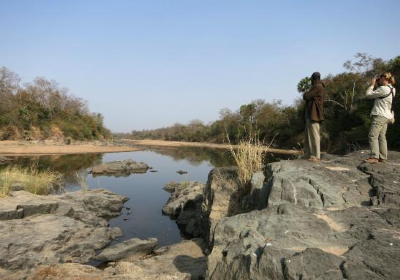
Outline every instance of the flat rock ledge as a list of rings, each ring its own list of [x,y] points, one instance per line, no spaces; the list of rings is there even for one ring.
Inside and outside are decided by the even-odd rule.
[[[115,161],[101,164],[93,167],[92,169],[93,175],[97,175],[128,176],[133,173],[146,173],[149,168],[149,167],[146,163],[133,161],[134,160],[124,160],[122,161]]]
[[[102,270],[94,267],[77,263],[65,263],[49,265],[41,265],[31,270],[26,279],[31,280],[74,280],[78,279],[87,280],[170,280],[196,280],[205,279],[206,266],[207,262],[202,250],[203,242],[199,239],[193,239],[180,242],[171,246],[167,246],[156,249],[153,253],[152,257],[143,257],[139,259],[125,258],[115,262],[111,262]],[[26,273],[12,274],[7,278],[0,279],[14,280],[21,279],[21,275],[26,277]],[[0,277],[2,276],[0,269]]]
[[[131,239],[127,240],[105,249],[98,255],[94,259],[104,262],[108,262],[115,261],[123,259],[127,259],[134,260],[152,253],[156,246],[158,242],[156,238],[151,238],[143,240],[136,238]]]
[[[32,268],[42,265],[71,262],[78,263],[86,263],[95,256],[97,251],[105,247],[114,239],[122,234],[121,229],[108,227],[108,218],[119,215],[126,198],[103,189],[99,189],[86,192],[81,191],[59,195],[39,196],[23,191],[12,192],[9,197],[0,199],[0,279],[8,279],[13,275],[26,275],[18,279],[23,279]]]

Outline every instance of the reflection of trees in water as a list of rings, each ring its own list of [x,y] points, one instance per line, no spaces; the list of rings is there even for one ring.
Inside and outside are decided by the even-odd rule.
[[[235,161],[229,150],[219,149],[204,148],[182,147],[177,148],[151,148],[150,150],[156,153],[172,157],[174,161],[185,160],[189,161],[189,163],[195,166],[199,165],[204,162],[210,162],[213,166],[217,167],[228,166],[232,166],[237,165]],[[282,160],[294,159],[293,155],[278,154],[266,153],[264,159],[265,164]]]
[[[151,148],[150,150],[158,154],[164,155],[172,157],[174,161],[185,160],[189,161],[189,163],[195,166],[199,165],[204,162],[210,162],[213,166],[217,167],[226,166],[231,166],[236,164],[229,150],[216,149],[206,148],[181,147],[177,148]]]
[[[72,155],[51,155],[41,156],[19,157],[14,157],[14,160],[11,165],[15,165],[28,168],[32,166],[36,166],[38,170],[47,170],[56,171],[64,175],[64,180],[69,183],[76,183],[75,173],[86,169],[96,164],[101,164],[103,155],[101,154],[76,154]]]

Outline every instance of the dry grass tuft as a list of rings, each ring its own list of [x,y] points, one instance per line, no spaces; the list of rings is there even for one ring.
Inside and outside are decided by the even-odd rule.
[[[36,194],[41,195],[45,195],[50,193],[54,189],[53,187],[60,184],[61,175],[57,172],[47,170],[43,171],[39,171],[35,165],[29,168],[24,168],[13,166],[0,171],[0,194],[3,196],[7,196],[9,193],[13,184],[18,183],[22,185],[24,190]]]
[[[242,139],[236,147],[230,145],[230,149],[231,153],[235,160],[238,167],[238,178],[240,182],[243,187],[247,186],[251,180],[254,173],[261,170],[263,165],[263,160],[266,147],[265,148],[258,139],[257,135],[252,135],[247,139]],[[228,139],[230,144],[229,138]]]
[[[4,197],[8,195],[11,187],[12,180],[12,176],[10,171],[8,170],[3,171],[0,174],[0,197]]]

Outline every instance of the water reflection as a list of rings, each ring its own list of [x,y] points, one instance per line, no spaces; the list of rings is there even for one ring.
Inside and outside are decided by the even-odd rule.
[[[61,173],[65,175],[73,175],[77,171],[83,170],[102,163],[103,154],[76,154],[72,155],[53,155],[35,156],[13,157],[13,162],[12,160],[11,165],[16,165],[25,167],[29,167],[33,165],[37,166],[38,170],[47,170],[56,171]]]
[[[217,149],[204,148],[184,147],[177,148],[152,148],[146,149],[159,154],[171,157],[175,161],[186,160],[192,165],[196,166],[201,164],[205,162],[208,162],[215,167],[219,167],[226,166],[235,165],[235,161],[231,154],[229,150]]]
[[[104,188],[129,198],[125,205],[131,209],[129,214],[125,207],[120,216],[110,221],[110,226],[120,227],[125,235],[116,242],[135,237],[140,238],[157,237],[160,246],[169,245],[177,242],[182,239],[176,223],[167,216],[163,216],[161,211],[170,195],[162,189],[168,181],[195,181],[206,182],[210,171],[214,167],[228,166],[235,165],[234,159],[228,150],[218,150],[203,148],[154,148],[143,151],[128,152],[120,153],[67,155],[49,156],[15,157],[12,164],[27,167],[35,164],[39,170],[47,169],[63,173],[65,180],[65,189],[72,191],[81,189],[75,177],[76,172],[86,174],[89,189]],[[92,176],[86,172],[93,166],[105,162],[130,159],[140,162],[145,162],[159,172],[148,172],[144,174],[133,174],[127,177]],[[265,158],[266,162],[276,161],[278,157],[286,160],[288,156],[267,155]],[[182,175],[176,174],[177,170],[184,170],[189,173]]]

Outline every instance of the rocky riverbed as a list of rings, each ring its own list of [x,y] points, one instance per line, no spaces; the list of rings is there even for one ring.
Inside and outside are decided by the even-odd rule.
[[[155,248],[156,240],[129,240],[100,251],[122,232],[117,229],[107,227],[107,217],[118,214],[125,199],[104,190],[45,197],[40,203],[25,192],[15,192],[0,205],[0,279],[233,279],[397,279],[400,274],[400,169],[400,153],[392,152],[388,163],[374,165],[362,163],[367,153],[357,152],[343,157],[326,155],[323,161],[315,163],[302,160],[284,161],[268,164],[263,171],[254,174],[251,184],[244,190],[238,182],[236,168],[215,168],[210,173],[206,185],[196,182],[170,183],[164,188],[172,194],[162,211],[176,219],[184,234],[195,238],[167,247]],[[88,260],[97,259],[109,262],[102,270],[85,264]]]

